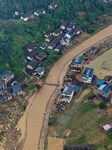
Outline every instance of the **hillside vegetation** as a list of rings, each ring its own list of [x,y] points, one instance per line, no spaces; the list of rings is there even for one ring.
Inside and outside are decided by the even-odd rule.
[[[104,3],[103,0],[68,0],[55,0],[54,2],[58,4],[58,5],[57,9],[53,10],[48,10],[48,5],[52,2],[54,1],[50,0],[31,0],[33,1],[25,0],[0,0],[0,72],[6,69],[6,68],[10,68],[16,75],[19,75],[22,71],[24,67],[23,59],[26,57],[24,52],[22,50],[22,46],[27,42],[36,41],[38,47],[40,44],[44,39],[44,33],[55,28],[58,28],[60,24],[63,20],[68,21],[74,19],[75,19],[78,24],[79,25],[86,31],[89,33],[92,33],[96,31],[96,30],[109,23],[110,20],[106,20],[105,16],[104,19],[101,24],[99,17],[100,17],[106,14],[107,16],[111,17],[112,13],[112,3]],[[25,22],[20,21],[20,19],[14,19],[13,15],[14,11],[18,10],[22,10],[25,14],[33,12],[44,7],[46,10],[46,14],[33,21]]]

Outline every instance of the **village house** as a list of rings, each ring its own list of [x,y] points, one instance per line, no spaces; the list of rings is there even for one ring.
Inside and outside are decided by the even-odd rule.
[[[7,71],[2,72],[0,75],[1,80],[5,82],[5,84],[7,84],[13,80],[14,78],[14,74],[9,70],[5,70]]]
[[[63,54],[64,50],[64,46],[59,44],[54,50],[55,51],[61,54]]]
[[[71,71],[76,72],[81,72],[84,66],[84,61],[82,57],[83,56],[79,56],[75,57],[72,61],[70,66],[71,70]]]
[[[103,125],[102,128],[103,130],[107,132],[112,129],[112,124],[105,124],[107,125]]]
[[[0,96],[0,102],[5,102],[5,100],[3,96],[1,94]]]
[[[106,84],[106,81],[104,79],[100,79],[97,83],[97,85],[96,83],[97,87],[99,87],[104,84]]]
[[[23,15],[19,18],[24,21],[27,21],[31,18],[27,15]]]
[[[61,95],[62,95],[62,101],[64,101],[70,103],[74,95],[74,93],[78,92],[80,89],[80,87],[76,85],[68,85],[70,86],[65,86],[65,87]]]
[[[53,36],[49,36],[45,38],[45,41],[50,43],[51,42],[53,41],[54,37]]]
[[[70,43],[70,39],[65,36],[61,39],[60,44],[66,47],[68,47]]]
[[[27,59],[31,61],[32,60],[36,58],[37,54],[35,51],[33,52],[28,56],[27,55]]]
[[[62,22],[62,24],[60,26],[61,29],[64,30],[65,30],[68,24],[67,22]]]
[[[112,84],[112,76],[110,75],[108,76],[107,77],[106,75],[105,80],[107,84]]]
[[[14,17],[17,16],[21,15],[20,14],[19,11],[15,11],[14,13]]]
[[[43,35],[47,38],[50,36],[52,36],[52,32],[50,31],[44,34],[46,35]]]
[[[37,47],[35,42],[31,42],[33,43],[29,43],[23,46],[22,49],[27,52],[30,53],[34,51]]]
[[[92,83],[92,82],[94,75],[94,69],[92,68],[85,68],[82,78],[82,81],[85,83]]]
[[[63,32],[64,31],[60,28],[54,31],[53,32],[53,36],[57,37],[58,36],[62,34]]]
[[[30,13],[28,14],[22,15],[20,18],[21,20],[27,22],[25,21],[29,21],[29,20],[34,18],[34,15]]]
[[[34,59],[32,60],[27,64],[27,68],[31,70],[32,70],[36,67],[39,62],[38,60]]]
[[[112,0],[103,0],[105,3],[112,2]]]
[[[107,99],[107,97],[108,99],[111,93],[111,89],[108,85],[104,84],[102,85],[98,88],[98,94],[102,96],[102,97]]]
[[[20,9],[16,9],[13,14],[13,15],[15,18],[19,18],[20,16],[24,14],[24,11]]]
[[[56,47],[60,42],[63,36],[62,34],[61,36],[60,36],[56,38],[48,45],[48,49],[55,49]]]
[[[90,49],[90,53],[93,54],[97,53],[98,48],[97,47],[93,47]]]
[[[39,67],[35,69],[33,75],[39,78],[43,76],[45,73],[45,68],[41,67]]]
[[[53,40],[56,44],[59,44],[61,40],[64,36],[63,34],[57,37]]]
[[[26,83],[27,79],[26,75],[24,73],[22,74],[17,78],[14,80],[21,85],[24,85]]]
[[[46,13],[45,9],[39,9],[41,10],[36,10],[38,11],[34,12],[34,15],[38,16],[43,15]]]
[[[45,50],[47,48],[48,44],[46,43],[44,43],[40,46],[39,47],[40,49]]]
[[[95,146],[90,144],[86,145],[87,144],[75,144],[73,145],[64,145],[64,146],[63,150],[95,150]]]
[[[0,91],[6,88],[7,86],[5,82],[0,78]]]
[[[52,49],[52,50],[56,48],[57,44],[56,45],[55,41],[52,41],[50,44],[49,42],[48,49]]]
[[[65,34],[65,38],[66,37],[69,39],[71,39],[76,33],[74,29],[71,30]]]
[[[81,28],[80,28],[76,26],[76,28],[74,30],[76,35],[82,34],[80,33],[82,32]]]
[[[48,10],[49,9],[53,10],[57,8],[57,4],[56,3],[52,3],[48,6]]]
[[[22,95],[23,92],[20,85],[17,81],[15,81],[11,84],[11,88],[12,94],[13,96],[17,96]]]
[[[13,14],[13,15],[15,18],[19,18],[20,15],[19,11],[15,11]]]
[[[8,101],[12,99],[12,95],[9,89],[5,89],[1,91],[0,92],[0,102],[3,102]]]
[[[73,29],[75,29],[76,25],[76,22],[75,21],[71,21],[67,27],[66,28],[67,31],[69,31]]]
[[[36,60],[37,59],[40,61],[42,61],[48,57],[47,53],[46,52],[42,52],[40,53],[36,56]]]

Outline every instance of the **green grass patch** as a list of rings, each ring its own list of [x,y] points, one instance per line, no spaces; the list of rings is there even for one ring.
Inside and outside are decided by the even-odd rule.
[[[85,103],[81,106],[83,107],[80,107],[79,111],[81,116],[82,113],[83,114],[85,114],[87,112],[97,108],[97,105],[93,103],[89,102]]]

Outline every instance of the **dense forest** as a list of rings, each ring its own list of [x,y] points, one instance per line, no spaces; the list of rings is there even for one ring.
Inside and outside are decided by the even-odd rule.
[[[58,28],[61,22],[65,20],[65,21],[69,21],[70,20],[75,19],[78,25],[80,25],[83,29],[89,33],[92,33],[103,26],[104,26],[109,23],[108,16],[111,17],[112,15],[112,3],[104,3],[103,0],[56,0],[53,2],[57,3],[58,7],[54,10],[48,10],[48,5],[54,0],[0,0],[0,71],[7,69],[5,68],[9,68],[17,75],[21,73],[24,67],[23,59],[26,57],[23,51],[22,50],[22,46],[27,42],[36,41],[38,47],[41,44],[44,39],[44,33],[55,28]],[[44,7],[46,10],[46,14],[33,21],[24,22],[19,19],[15,19],[13,15],[16,10],[19,10],[25,13],[25,14],[33,12]],[[107,19],[105,16],[105,20],[102,21],[102,24],[99,20],[99,18],[105,14],[107,15]]]

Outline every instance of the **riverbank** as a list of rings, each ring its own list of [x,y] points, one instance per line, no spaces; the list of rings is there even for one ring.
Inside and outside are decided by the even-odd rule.
[[[34,98],[32,102],[32,98],[28,101],[30,102],[28,107],[22,118],[20,120],[17,126],[17,127],[21,129],[22,134],[22,138],[24,142],[22,149],[25,150],[29,150],[42,149],[43,144],[42,141],[39,143],[40,140],[40,132],[42,128],[43,120],[45,113],[46,107],[51,96],[54,91],[55,91],[56,87],[54,86],[45,85],[40,91]],[[86,49],[104,39],[112,35],[112,25],[110,25],[110,26],[102,30],[91,37],[76,47],[71,50],[71,51],[67,53],[58,60],[53,66],[46,80],[47,83],[58,84],[59,81],[60,83],[60,85],[63,81],[63,78],[68,68],[69,62],[72,58],[80,53],[85,49]],[[37,144],[41,144],[39,145]]]

